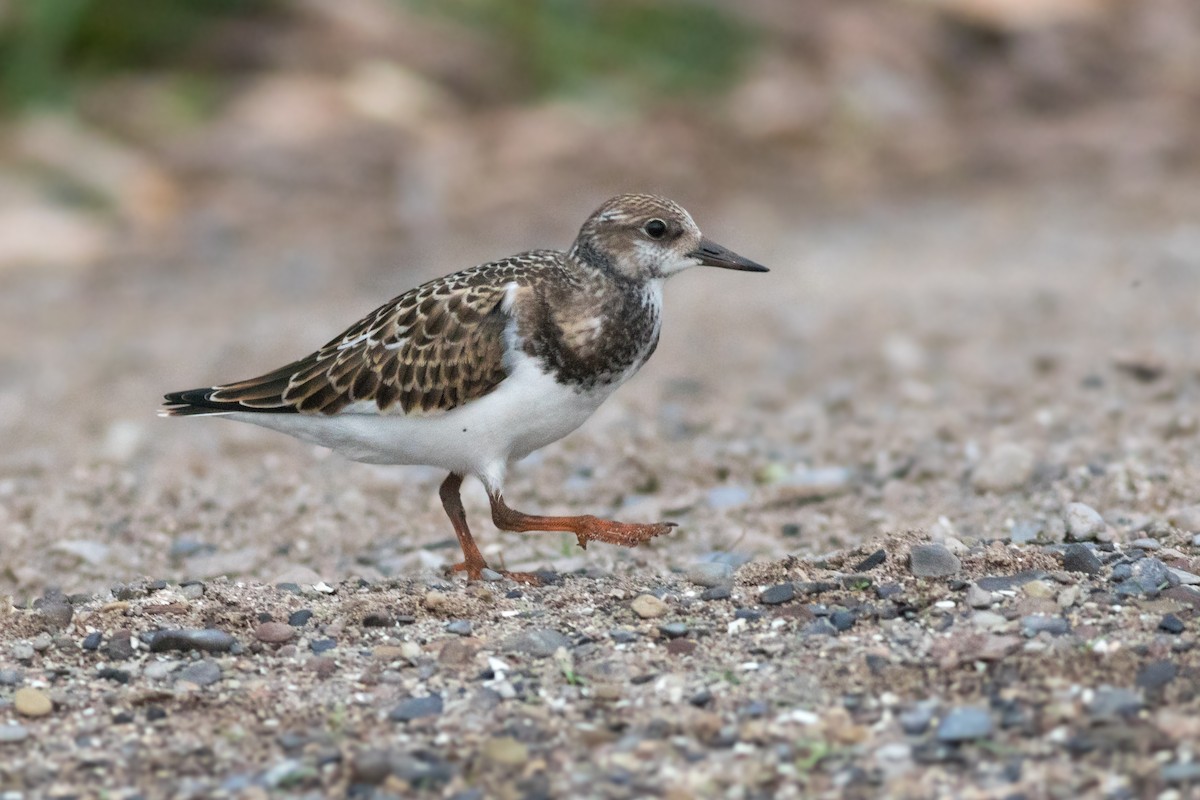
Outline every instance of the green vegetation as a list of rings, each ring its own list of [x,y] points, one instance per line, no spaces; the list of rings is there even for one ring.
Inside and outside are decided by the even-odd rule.
[[[523,0],[401,0],[428,13],[442,14],[483,31],[506,46],[526,92],[534,96],[618,93],[642,100],[681,94],[696,94],[719,91],[735,79],[754,41],[746,24],[712,4],[682,0]]]
[[[7,109],[67,102],[79,85],[89,80],[121,72],[168,67],[175,70],[201,67],[199,60],[189,63],[196,55],[196,45],[228,21],[267,13],[277,6],[272,0],[217,0],[162,2],[142,0],[12,0],[0,18],[0,101]]]

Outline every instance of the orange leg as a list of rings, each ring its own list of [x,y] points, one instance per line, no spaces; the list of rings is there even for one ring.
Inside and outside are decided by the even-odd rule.
[[[451,566],[449,572],[466,572],[469,580],[482,580],[482,570],[488,567],[470,532],[459,492],[463,481],[463,475],[450,473],[440,486],[439,493],[445,510],[451,521],[464,556],[464,560]],[[498,569],[498,572],[518,582],[537,584],[541,582],[534,573],[512,572]]]
[[[598,518],[593,515],[557,517],[528,515],[510,508],[505,503],[501,494],[497,493],[490,496],[494,525],[503,530],[521,532],[537,531],[570,532],[575,534],[580,547],[586,549],[588,541],[599,541],[629,547],[633,547],[670,532],[677,524],[668,522],[645,524],[631,524]]]

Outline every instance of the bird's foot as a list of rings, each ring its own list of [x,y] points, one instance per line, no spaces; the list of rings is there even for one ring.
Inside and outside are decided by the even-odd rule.
[[[459,572],[466,572],[468,581],[479,581],[484,580],[482,572],[486,569],[515,582],[532,586],[540,586],[543,582],[537,573],[492,569],[483,561],[476,562],[464,561],[445,567],[445,573],[449,576]]]
[[[574,530],[580,547],[586,549],[589,541],[598,541],[628,547],[633,547],[670,532],[677,527],[676,523],[666,522],[642,524],[638,523],[625,523],[589,516],[580,518],[579,527]]]

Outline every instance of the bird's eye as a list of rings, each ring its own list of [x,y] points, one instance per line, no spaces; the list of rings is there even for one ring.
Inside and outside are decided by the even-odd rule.
[[[645,224],[643,230],[649,237],[656,240],[661,238],[666,234],[667,226],[663,220],[657,219],[652,219]]]

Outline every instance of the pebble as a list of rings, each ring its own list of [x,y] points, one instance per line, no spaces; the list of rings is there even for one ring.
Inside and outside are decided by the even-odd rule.
[[[766,589],[759,595],[759,602],[766,605],[776,605],[786,603],[794,599],[795,595],[795,589],[793,584],[789,582],[777,584]]]
[[[1069,536],[1076,540],[1085,540],[1094,539],[1106,530],[1106,523],[1097,511],[1084,503],[1074,502],[1067,505],[1064,515],[1064,520]]]
[[[923,702],[901,712],[898,716],[898,720],[905,733],[914,736],[924,734],[932,722],[937,707],[934,703]]]
[[[50,648],[52,644],[52,637],[47,633],[43,632],[38,634],[31,640],[30,645],[35,652],[44,652]]]
[[[972,583],[968,588],[964,598],[968,606],[975,609],[986,609],[991,607],[993,601],[991,593],[982,589],[976,584]]]
[[[1178,673],[1177,667],[1170,660],[1158,660],[1145,665],[1137,674],[1135,682],[1138,687],[1147,691],[1153,691],[1161,688],[1174,680]]]
[[[222,671],[219,665],[211,660],[203,660],[189,664],[178,671],[176,675],[176,680],[192,683],[202,687],[213,685],[222,679]]]
[[[180,662],[167,660],[168,661],[151,661],[146,664],[143,670],[143,676],[149,680],[161,680],[166,678],[180,666]]]
[[[1169,574],[1166,565],[1160,560],[1156,558],[1142,558],[1132,565],[1130,580],[1136,583],[1145,594],[1155,593],[1166,586],[1169,582]]]
[[[14,724],[0,724],[0,745],[6,744],[19,743],[28,738],[29,732],[25,726],[13,723]]]
[[[449,633],[461,636],[470,636],[473,629],[472,623],[467,620],[456,620],[446,623],[445,630]]]
[[[23,682],[24,676],[21,670],[15,669],[0,669],[0,686],[18,686]]]
[[[939,543],[927,543],[913,546],[910,553],[910,569],[914,576],[926,578],[948,577],[955,574],[961,569],[961,561],[946,546]]]
[[[485,568],[481,570],[481,580],[488,582],[497,582],[503,580],[505,575],[489,568]]]
[[[509,767],[517,767],[525,764],[529,757],[528,747],[524,744],[511,736],[502,736],[487,740],[482,747],[481,754],[484,760],[492,764]]]
[[[830,620],[824,616],[809,623],[801,632],[803,636],[837,636],[838,630]]]
[[[53,706],[49,697],[39,689],[31,687],[24,687],[16,690],[12,698],[13,705],[17,713],[24,716],[35,717],[45,716],[51,713]]]
[[[313,653],[318,655],[329,651],[336,648],[338,642],[333,638],[324,638],[311,641],[309,647]]]
[[[93,631],[85,637],[81,644],[82,649],[89,651],[94,651],[99,648],[103,638],[101,631]]]
[[[560,648],[571,649],[571,640],[557,630],[546,628],[526,630],[508,638],[502,646],[505,651],[525,654],[537,658],[543,658],[551,656]]]
[[[391,753],[385,750],[372,749],[359,752],[351,760],[351,773],[353,784],[379,785],[391,774]]]
[[[654,595],[648,594],[641,594],[634,598],[631,604],[631,608],[635,614],[641,618],[646,619],[661,617],[667,613],[669,609],[666,603]]]
[[[296,634],[293,626],[279,622],[272,621],[262,623],[256,627],[254,634],[256,639],[262,642],[274,644],[280,644],[290,641]]]
[[[1190,761],[1165,765],[1161,768],[1160,775],[1164,783],[1171,784],[1186,784],[1190,785],[1200,783],[1200,762]]]
[[[43,597],[35,601],[33,605],[42,623],[49,631],[62,631],[69,625],[73,617],[73,609],[67,599],[59,592],[48,590]]]
[[[1021,445],[1006,442],[995,446],[976,466],[972,476],[972,484],[977,491],[1007,492],[1020,488],[1032,478],[1035,466],[1035,459],[1033,453]]]
[[[830,615],[829,620],[833,627],[839,632],[844,632],[849,630],[854,627],[857,619],[855,614],[847,610],[839,610],[834,612]]]
[[[404,700],[389,712],[388,719],[392,721],[407,722],[421,718],[440,715],[444,707],[442,695],[436,693],[422,697],[414,697]]]
[[[867,572],[880,566],[886,562],[887,558],[886,550],[879,549],[869,555],[853,566],[851,571],[857,573]]]
[[[1021,631],[1024,636],[1032,638],[1043,632],[1048,633],[1053,636],[1065,635],[1071,631],[1069,622],[1064,618],[1035,614],[1022,617],[1021,622]]]
[[[705,601],[727,600],[731,598],[732,592],[730,585],[724,585],[707,588],[701,595],[701,599]]]
[[[182,651],[197,650],[212,652],[227,652],[237,643],[235,638],[226,632],[214,629],[180,629],[156,631],[152,636],[149,646],[150,652],[161,652],[169,650],[178,650]]]
[[[687,569],[686,577],[691,583],[703,587],[714,587],[726,585],[732,582],[734,572],[732,566],[726,563],[709,561],[695,563]]]
[[[314,612],[309,609],[300,609],[290,614],[288,618],[287,625],[294,627],[304,627],[313,616]]]
[[[1130,716],[1137,714],[1142,709],[1142,700],[1139,694],[1131,689],[1123,688],[1101,687],[1095,691],[1093,698],[1087,705],[1089,713],[1095,717],[1105,719]]]
[[[1165,632],[1177,635],[1183,633],[1185,629],[1185,624],[1178,616],[1172,613],[1168,613],[1162,617],[1158,625],[1159,629]]]
[[[1183,585],[1188,586],[1193,586],[1200,585],[1200,575],[1171,567],[1168,567],[1167,571],[1169,576]]]
[[[1102,566],[1100,561],[1091,548],[1083,544],[1070,544],[1065,547],[1062,553],[1063,567],[1066,571],[1093,575],[1098,573]]]
[[[1009,620],[1001,614],[985,610],[981,610],[970,618],[973,625],[981,630],[992,630],[1004,626]]]
[[[688,628],[686,624],[681,622],[671,622],[659,626],[659,632],[665,637],[669,639],[675,639],[683,637],[688,634]]]
[[[986,709],[975,707],[957,707],[948,712],[939,724],[936,733],[936,740],[947,743],[956,743],[976,740],[989,736],[992,731],[993,725],[990,713]]]
[[[1143,550],[1152,551],[1160,549],[1162,544],[1153,538],[1140,538],[1128,543],[1130,547]]]

